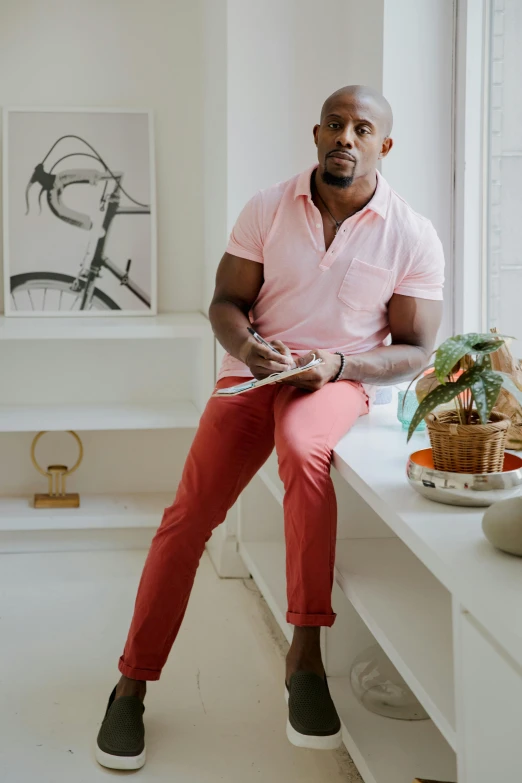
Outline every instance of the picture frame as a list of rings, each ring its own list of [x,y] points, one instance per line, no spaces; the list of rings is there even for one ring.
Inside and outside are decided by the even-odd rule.
[[[153,316],[157,314],[157,243],[154,129],[153,112],[148,109],[60,107],[10,107],[3,110],[4,303],[6,316],[21,317]]]

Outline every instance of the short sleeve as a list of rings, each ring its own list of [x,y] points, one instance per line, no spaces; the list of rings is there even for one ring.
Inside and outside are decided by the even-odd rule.
[[[263,214],[262,193],[258,192],[245,206],[241,212],[234,226],[230,236],[227,248],[228,253],[239,257],[258,262],[263,263],[264,259],[263,254]]]
[[[432,224],[428,222],[413,253],[413,258],[405,275],[397,284],[394,293],[412,297],[436,300],[443,300],[444,270],[444,255],[441,242]]]

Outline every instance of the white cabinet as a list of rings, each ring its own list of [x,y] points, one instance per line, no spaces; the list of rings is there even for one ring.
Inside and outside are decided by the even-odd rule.
[[[469,613],[461,611],[456,621],[458,666],[458,692],[460,700],[460,718],[462,726],[461,757],[459,761],[460,783],[501,783],[522,780],[522,749],[521,744],[522,722],[522,668],[483,630]]]
[[[482,510],[439,505],[417,495],[407,484],[405,466],[409,452],[429,445],[424,434],[415,435],[409,447],[397,422],[393,405],[374,408],[370,416],[361,418],[334,450],[333,471],[339,510],[339,519],[334,593],[335,625],[324,633],[323,646],[331,690],[342,721],[344,741],[366,783],[412,783],[414,778],[455,782],[463,783],[517,783],[522,780],[522,752],[519,745],[522,728],[522,560],[495,551],[481,532]],[[240,498],[239,550],[287,638],[291,640],[292,628],[286,622],[285,549],[283,535],[283,494],[274,454]],[[354,656],[377,641],[430,715],[431,721],[409,722],[390,720],[367,712],[354,697],[348,680]]]
[[[410,783],[417,776],[440,780],[456,781],[452,637],[450,595],[397,537],[355,538],[338,540],[333,601],[337,619],[333,627],[324,634],[324,658],[331,691],[342,721],[344,742],[366,783]],[[289,642],[293,631],[286,621],[285,546],[283,536],[282,496],[276,485],[273,457],[242,494],[240,508],[240,554]],[[430,721],[412,722],[390,720],[367,712],[353,696],[349,677],[351,665],[356,655],[375,642],[379,642],[434,719]],[[356,532],[377,532],[371,509],[360,501],[348,506],[357,510]],[[341,506],[342,529],[347,530],[350,522]],[[352,490],[347,487],[342,497],[348,501]]]

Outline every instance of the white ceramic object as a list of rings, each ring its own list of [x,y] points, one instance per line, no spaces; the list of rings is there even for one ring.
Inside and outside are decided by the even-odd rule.
[[[493,546],[505,552],[522,557],[522,497],[516,497],[495,503],[488,508],[484,515],[482,525],[484,534]]]
[[[353,663],[350,676],[352,689],[359,702],[369,711],[385,717],[402,720],[414,721],[430,719],[428,715],[407,684],[382,650],[379,645],[372,645],[357,656]]]

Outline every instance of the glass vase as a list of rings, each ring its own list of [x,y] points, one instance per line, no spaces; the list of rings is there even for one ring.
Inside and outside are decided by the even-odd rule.
[[[417,409],[419,404],[414,390],[407,390],[409,391],[400,390],[398,395],[397,418],[402,425],[402,429],[406,431],[408,430],[414,415]],[[423,419],[415,431],[420,432],[426,430],[426,424]]]

